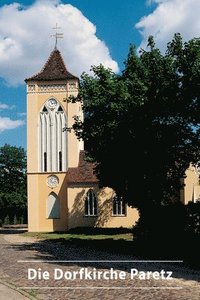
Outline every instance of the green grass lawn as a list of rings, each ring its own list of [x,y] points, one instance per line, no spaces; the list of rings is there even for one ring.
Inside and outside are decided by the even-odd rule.
[[[131,230],[121,229],[114,229],[116,228],[111,229],[105,228],[107,229],[94,228],[84,229],[83,228],[76,230],[72,230],[68,232],[52,233],[23,233],[24,236],[32,237],[39,240],[37,242],[49,241],[62,243],[66,248],[72,246],[77,246],[83,249],[91,249],[96,251],[100,250],[109,253],[117,253],[128,254],[133,253],[133,236]]]
[[[70,240],[74,239],[87,240],[106,240],[104,239],[121,240],[130,241],[134,238],[133,237],[131,233],[113,234],[87,234],[81,233],[77,234],[73,233],[29,233],[27,232],[22,234],[25,236],[27,236],[39,239],[45,239],[43,240],[50,239],[48,240],[54,239],[52,240],[59,239]]]

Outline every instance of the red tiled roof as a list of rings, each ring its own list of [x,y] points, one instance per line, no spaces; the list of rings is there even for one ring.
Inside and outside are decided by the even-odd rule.
[[[93,163],[87,162],[85,159],[85,153],[84,151],[80,151],[79,159],[79,163],[78,167],[74,168],[69,168],[68,171],[68,182],[71,183],[98,183],[98,180],[95,174],[94,175],[94,170],[95,164]]]
[[[56,49],[54,49],[51,53],[48,59],[43,68],[40,72],[35,75],[31,77],[26,79],[25,82],[32,80],[43,81],[59,80],[74,79],[78,79],[77,77],[73,75],[69,72],[68,71],[66,67],[62,57],[60,51]]]

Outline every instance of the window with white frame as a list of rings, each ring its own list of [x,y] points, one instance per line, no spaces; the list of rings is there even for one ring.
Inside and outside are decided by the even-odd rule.
[[[67,119],[65,112],[58,101],[54,98],[49,98],[43,106],[39,114],[39,171],[44,172],[61,172],[67,170],[67,135],[66,131],[63,131],[63,128],[66,127]]]
[[[97,199],[95,193],[91,190],[89,190],[86,195],[84,203],[85,205],[84,210],[85,208],[85,216],[97,216]]]
[[[115,216],[126,216],[126,205],[122,197],[119,197],[116,195],[115,194],[112,200],[112,215]]]

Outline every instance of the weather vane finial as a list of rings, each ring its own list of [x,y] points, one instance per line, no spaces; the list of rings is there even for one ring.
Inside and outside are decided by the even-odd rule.
[[[62,28],[57,26],[59,25],[56,23],[56,27],[52,28],[55,30],[55,34],[51,35],[51,37],[55,37],[55,49],[57,49],[57,42],[59,38],[63,38],[63,33],[58,33],[58,29]]]

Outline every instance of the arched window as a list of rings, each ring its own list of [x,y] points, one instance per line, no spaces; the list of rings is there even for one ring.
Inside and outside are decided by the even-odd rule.
[[[60,218],[60,202],[58,196],[53,192],[49,194],[47,201],[47,218],[50,219],[56,219]]]
[[[67,120],[66,115],[62,107],[56,99],[50,97],[46,102],[42,108],[39,115],[39,171],[44,172],[61,172],[67,170],[67,135],[66,131],[63,131],[63,128],[66,127]]]
[[[91,190],[89,190],[86,195],[85,202],[85,216],[97,216],[97,201],[95,193]]]
[[[115,195],[112,200],[112,215],[115,216],[125,216],[126,214],[126,205],[123,199],[122,198],[121,196],[120,198],[116,195]]]

